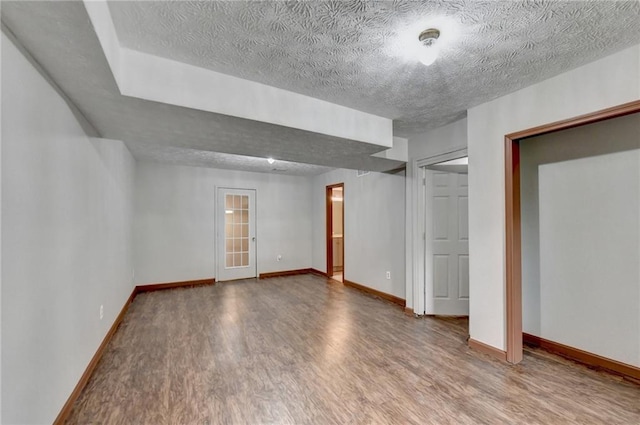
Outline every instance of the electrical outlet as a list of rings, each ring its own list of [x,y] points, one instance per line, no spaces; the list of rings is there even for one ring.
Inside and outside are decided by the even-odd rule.
[[[278,254],[277,257],[277,261],[281,261],[282,259],[282,255]]]
[[[100,305],[99,312],[100,320],[104,319],[103,318],[104,312],[103,305]]]
[[[386,271],[386,279],[391,279],[391,275],[390,271]]]

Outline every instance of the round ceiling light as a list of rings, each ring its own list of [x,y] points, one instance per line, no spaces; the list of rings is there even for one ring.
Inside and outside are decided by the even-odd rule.
[[[438,56],[439,50],[435,44],[440,35],[440,31],[434,28],[430,28],[423,31],[419,34],[418,39],[423,44],[423,48],[418,57],[419,61],[425,65],[428,66],[434,63]]]

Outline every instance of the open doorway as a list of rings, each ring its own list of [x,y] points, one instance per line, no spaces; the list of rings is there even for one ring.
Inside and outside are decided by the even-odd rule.
[[[327,221],[327,275],[331,278],[343,283],[344,271],[344,183],[326,186],[326,205],[327,209],[326,213]]]
[[[522,200],[521,185],[521,142],[526,140],[530,142],[534,137],[602,122],[633,114],[640,113],[640,100],[569,119],[505,135],[505,228],[506,244],[505,248],[506,304],[506,360],[511,363],[519,363],[523,358],[523,244],[531,244],[530,237],[523,241],[521,204]],[[612,361],[603,354],[593,353],[567,345],[537,337],[539,344],[553,347],[557,351],[586,363],[612,370],[618,373],[640,379],[639,368],[616,360]],[[581,255],[594,247],[602,247],[604,243],[584,243],[579,249],[564,250],[573,255]],[[611,292],[599,298],[597,312],[601,315],[600,300],[610,299],[610,294],[617,294],[616,290],[611,290],[610,285],[601,285]],[[601,227],[604,217],[610,218],[611,214],[599,214],[598,218],[587,221]],[[585,197],[586,201],[581,201],[582,205],[589,208],[597,204],[609,206],[608,202],[594,202]],[[597,174],[591,166],[584,175],[609,176],[608,170]],[[552,184],[545,183],[546,191],[560,187],[559,182],[552,180]],[[603,139],[602,147],[608,147],[611,134],[609,131]],[[565,291],[570,295],[578,294],[585,296],[581,282],[580,291]],[[588,262],[582,259],[581,264],[604,264],[603,261]],[[614,255],[622,258],[623,253],[611,250]],[[575,214],[568,214],[563,210],[563,214],[575,220]],[[593,226],[589,226],[589,231],[581,234],[592,235]],[[584,333],[590,338],[589,343],[593,342],[593,333]],[[620,226],[622,236],[628,229],[624,226]],[[561,175],[565,178],[571,175],[568,170]],[[609,266],[608,270],[618,271],[618,267]],[[617,171],[624,169],[613,166],[610,168]],[[576,301],[575,296],[571,303],[585,305]],[[607,186],[608,190],[618,190],[613,186]],[[625,264],[638,264],[628,260]],[[620,281],[607,276],[610,281]],[[598,179],[599,186],[605,180]],[[556,264],[568,264],[567,260]],[[606,347],[615,346],[609,342]],[[589,133],[593,133],[593,128],[589,128]],[[619,334],[610,330],[609,334]],[[544,172],[548,172],[552,169],[548,168]],[[552,204],[546,203],[545,208]],[[598,325],[602,326],[599,319]],[[586,213],[581,210],[580,214]]]
[[[425,220],[424,224],[425,304],[425,314],[452,316],[469,316],[469,272],[468,179],[467,174],[468,158],[464,156],[427,165],[423,167],[424,178]]]

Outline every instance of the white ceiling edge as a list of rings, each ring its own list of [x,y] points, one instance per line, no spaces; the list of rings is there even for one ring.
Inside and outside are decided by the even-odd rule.
[[[449,173],[468,174],[468,156],[464,156],[464,157],[448,160],[442,162],[427,166],[426,168],[433,170],[445,172]]]
[[[459,164],[455,165],[449,164],[435,164],[424,167],[431,170],[444,172],[448,173],[463,174],[468,174],[468,165],[464,164]]]
[[[376,145],[386,148],[393,148],[393,121],[389,119],[300,94],[224,74],[176,61],[124,48],[120,46],[108,6],[105,0],[83,0],[84,4],[119,90],[122,95],[179,106],[284,126]]]
[[[408,162],[408,145],[409,139],[395,136],[393,138],[393,147],[384,151],[377,153],[370,155],[376,157],[393,160]]]
[[[433,165],[442,165],[440,166],[449,165],[468,165],[468,155],[464,157],[441,162]]]
[[[122,48],[121,88],[122,94],[143,99],[279,125],[377,145],[385,149],[393,146],[392,129],[392,120],[365,113],[317,99],[258,83],[218,73],[191,65],[124,48]]]

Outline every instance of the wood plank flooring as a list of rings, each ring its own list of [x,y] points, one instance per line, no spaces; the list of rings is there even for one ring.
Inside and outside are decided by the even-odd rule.
[[[67,421],[71,424],[532,424],[640,424],[640,386],[566,361],[541,351],[528,351],[521,365],[511,366],[469,349],[466,344],[467,326],[466,319],[416,319],[405,315],[399,307],[316,275],[304,275],[264,280],[245,280],[208,286],[152,292],[138,295]]]

